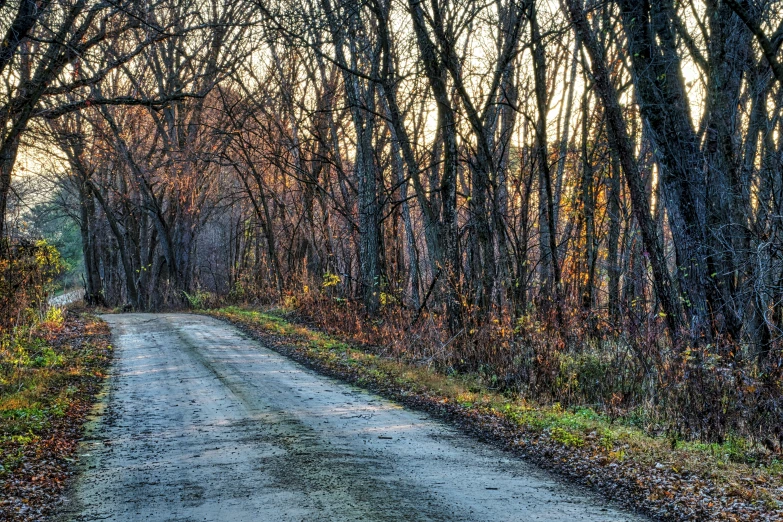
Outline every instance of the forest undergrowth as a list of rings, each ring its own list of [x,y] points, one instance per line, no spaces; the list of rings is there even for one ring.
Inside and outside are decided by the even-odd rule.
[[[106,376],[112,353],[107,325],[94,316],[58,311],[49,313],[46,321],[31,326],[21,335],[12,336],[7,333],[0,334],[0,493],[0,520],[26,521],[39,520],[53,513],[73,471],[72,465],[85,420]]]
[[[0,258],[0,521],[39,521],[52,514],[72,472],[71,467],[86,417],[104,380],[112,353],[107,325],[92,315],[70,311],[47,305],[47,299],[63,267],[58,251],[43,241],[20,241],[1,244],[7,255]]]

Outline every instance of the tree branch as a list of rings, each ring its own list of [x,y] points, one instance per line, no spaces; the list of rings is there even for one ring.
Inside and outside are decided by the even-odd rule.
[[[145,106],[155,110],[160,110],[165,107],[168,103],[189,98],[203,98],[204,94],[194,93],[181,93],[158,99],[152,99],[136,98],[128,96],[123,96],[112,98],[90,98],[70,103],[56,107],[39,111],[35,116],[50,119],[55,119],[63,115],[78,111],[91,106],[122,105],[127,106]]]
[[[776,60],[776,48],[761,28],[759,24],[744,8],[737,0],[725,0],[726,4],[735,12],[748,28],[753,33],[760,45],[764,55],[770,65],[774,75],[780,84],[783,85],[783,66]]]

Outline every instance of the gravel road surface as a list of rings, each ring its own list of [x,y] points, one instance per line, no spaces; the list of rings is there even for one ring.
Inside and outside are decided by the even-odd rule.
[[[58,520],[89,521],[444,521],[622,521],[641,520],[510,455],[472,439],[422,413],[406,410],[373,394],[317,374],[264,347],[235,328],[212,318],[183,314],[128,314],[104,316],[113,331],[116,359],[109,389],[99,406],[100,414],[90,427],[80,453],[78,478]]]

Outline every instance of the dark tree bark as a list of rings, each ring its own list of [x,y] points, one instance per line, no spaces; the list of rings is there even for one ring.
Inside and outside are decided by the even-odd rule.
[[[458,155],[455,113],[449,95],[446,66],[439,57],[437,49],[427,33],[427,27],[421,3],[415,0],[409,0],[408,4],[412,19],[419,55],[437,106],[438,131],[443,147],[443,163],[439,186],[441,210],[438,231],[438,247],[442,250],[435,258],[439,260],[440,265],[434,277],[440,277],[445,290],[448,326],[452,335],[456,335],[463,327],[463,312],[460,291],[461,269],[457,223],[456,192]]]
[[[373,134],[375,126],[376,82],[370,82],[363,85],[359,77],[351,73],[359,59],[357,45],[355,39],[346,39],[343,34],[344,27],[353,32],[360,31],[361,24],[359,4],[347,4],[342,6],[346,11],[345,17],[338,20],[330,0],[322,0],[323,8],[329,22],[337,62],[341,69],[346,96],[350,109],[356,137],[356,151],[354,163],[358,180],[358,201],[360,258],[362,293],[365,307],[370,314],[376,314],[380,307],[381,282],[379,221],[380,213],[376,173],[374,158]],[[377,51],[371,51],[375,56],[369,57],[374,71],[373,78],[378,76],[378,64]],[[346,46],[350,53],[348,57],[345,52]]]
[[[666,262],[656,225],[651,216],[649,203],[639,167],[634,154],[634,148],[629,136],[615,86],[612,82],[604,58],[604,51],[600,47],[587,22],[580,0],[567,0],[568,13],[575,31],[590,57],[594,85],[604,107],[611,146],[616,152],[623,170],[631,197],[633,212],[640,230],[653,274],[656,293],[666,316],[666,321],[672,335],[678,337],[682,320],[680,304],[674,292],[672,282],[666,267]]]
[[[548,150],[547,123],[549,108],[547,97],[546,68],[545,48],[540,31],[537,18],[535,3],[531,3],[530,12],[530,18],[533,43],[533,62],[536,103],[538,111],[538,120],[536,130],[536,148],[540,182],[543,184],[543,201],[539,202],[543,209],[542,216],[545,222],[546,232],[542,247],[546,253],[545,257],[546,261],[551,268],[552,280],[550,288],[558,322],[562,324],[563,317],[562,286],[562,280],[557,245],[557,228],[555,218],[554,194]]]

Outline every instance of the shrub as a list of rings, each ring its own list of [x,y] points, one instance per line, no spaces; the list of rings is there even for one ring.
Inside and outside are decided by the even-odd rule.
[[[0,330],[38,321],[46,309],[46,302],[51,285],[55,277],[63,270],[63,262],[57,249],[43,240],[16,240],[0,239],[0,301]]]
[[[190,308],[197,310],[201,310],[215,306],[218,300],[214,294],[197,288],[192,294],[184,291],[182,292]]]
[[[572,447],[581,447],[585,443],[582,437],[563,428],[555,427],[550,430],[550,438],[555,441],[565,446]]]

